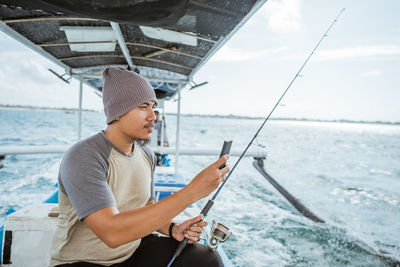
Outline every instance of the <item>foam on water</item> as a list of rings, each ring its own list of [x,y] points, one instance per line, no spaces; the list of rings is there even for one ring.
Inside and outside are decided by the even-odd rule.
[[[228,255],[236,265],[244,266],[387,266],[400,258],[400,126],[386,125],[284,121],[270,121],[257,139],[257,143],[267,147],[253,145],[253,149],[266,150],[269,154],[264,166],[268,173],[312,211],[327,221],[326,225],[315,223],[303,217],[252,167],[252,159],[243,159],[220,194],[207,219],[210,223],[213,218],[231,228],[233,234],[224,247]],[[0,170],[0,222],[4,221],[6,210],[42,201],[54,191],[61,155],[27,155],[23,156],[6,156],[4,168]],[[0,110],[0,145],[61,145],[72,144],[76,138],[76,115],[62,112]],[[262,120],[250,120],[195,117],[182,117],[181,147],[196,147],[219,148],[226,139],[234,140],[232,149],[244,149]],[[179,170],[183,180],[187,182],[202,169],[214,161],[217,157],[181,157]],[[89,136],[105,128],[103,114],[84,111],[83,137]],[[167,116],[170,144],[174,146],[175,117]],[[232,167],[237,158],[232,156],[228,164]],[[198,203],[201,208],[206,199]]]

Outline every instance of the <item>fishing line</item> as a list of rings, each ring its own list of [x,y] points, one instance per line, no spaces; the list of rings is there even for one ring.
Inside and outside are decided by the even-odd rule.
[[[300,73],[303,69],[319,46],[323,39],[328,36],[327,34],[336,22],[343,12],[344,12],[345,8],[343,8],[336,17],[318,42],[305,61],[294,77],[291,81],[288,86],[275,105],[255,134],[230,171],[226,178],[211,199],[209,199],[207,203],[204,207],[201,213],[205,217],[213,205],[214,201],[225,184],[239,163],[246,153],[249,148],[273,113],[294,82],[298,77],[301,77]],[[186,246],[188,242],[188,238],[186,238],[182,241],[181,241],[172,258],[167,267],[170,267],[174,261],[180,254]]]

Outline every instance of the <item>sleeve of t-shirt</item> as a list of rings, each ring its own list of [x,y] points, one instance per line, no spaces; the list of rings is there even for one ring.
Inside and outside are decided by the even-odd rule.
[[[149,201],[153,200],[155,199],[154,190],[154,173],[156,166],[156,157],[154,153],[147,145],[140,146],[143,150],[145,154],[151,163],[152,170],[151,183],[151,191],[150,196],[151,194]]]
[[[96,151],[89,146],[84,144],[80,147],[79,143],[71,148],[64,157],[60,167],[59,178],[60,189],[66,194],[71,204],[77,213],[79,220],[83,220],[87,216],[102,209],[112,206],[116,206],[116,201],[107,182],[107,176],[109,163],[104,151],[100,152]]]

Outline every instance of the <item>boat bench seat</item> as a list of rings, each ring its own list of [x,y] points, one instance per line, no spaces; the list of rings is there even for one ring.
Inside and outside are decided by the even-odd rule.
[[[3,262],[1,263],[0,267],[13,266],[35,267],[40,266],[49,266],[50,260],[50,251],[53,237],[57,224],[57,218],[60,214],[58,203],[38,203],[24,207],[7,216],[7,220],[4,226],[2,253],[1,253]],[[180,184],[162,183],[158,183],[155,187],[156,202],[181,189],[184,185]],[[54,198],[57,199],[57,191]]]
[[[52,203],[39,203],[27,206],[7,216],[7,220],[4,226],[3,246],[2,255],[2,267],[11,266],[22,266],[26,267],[49,266],[50,260],[50,250],[54,233],[57,225],[57,218],[59,213],[58,208],[58,204]]]

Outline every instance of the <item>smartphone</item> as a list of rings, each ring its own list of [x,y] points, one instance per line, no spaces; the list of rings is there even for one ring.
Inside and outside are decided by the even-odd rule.
[[[233,141],[224,141],[224,144],[223,144],[219,158],[226,154],[229,154],[231,147]],[[223,169],[226,165],[224,162],[219,168],[219,169]]]

